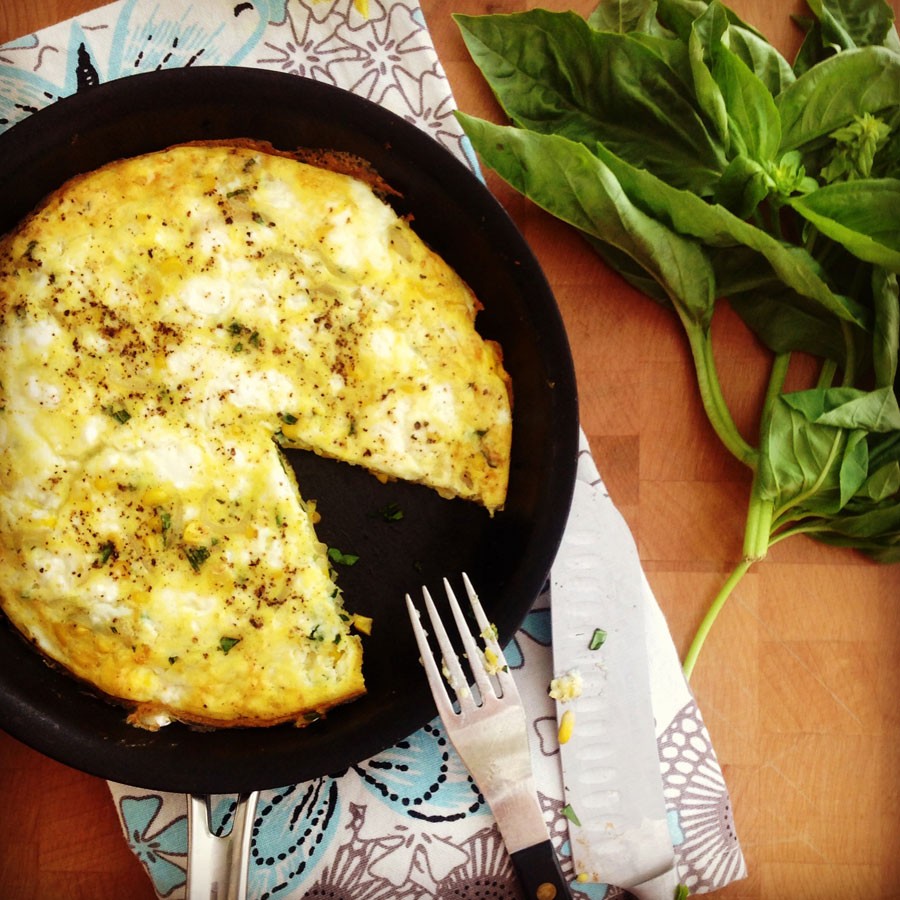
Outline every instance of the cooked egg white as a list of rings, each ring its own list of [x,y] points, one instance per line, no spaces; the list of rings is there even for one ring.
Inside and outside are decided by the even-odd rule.
[[[511,431],[509,384],[497,345],[480,338],[473,325],[479,305],[467,287],[362,180],[248,144],[183,146],[113,164],[68,183],[0,244],[0,596],[8,618],[45,653],[108,694],[133,706],[132,722],[153,729],[173,718],[217,725],[305,722],[364,692],[360,646],[312,524],[314,518],[280,453],[279,445],[306,449],[365,467],[383,477],[417,481],[497,511],[506,499]]]

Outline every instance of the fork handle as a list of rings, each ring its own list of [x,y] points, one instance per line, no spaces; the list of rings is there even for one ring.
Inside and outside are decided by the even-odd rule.
[[[569,900],[572,896],[569,886],[561,870],[557,856],[550,839],[511,853],[512,863],[520,881],[526,900]]]

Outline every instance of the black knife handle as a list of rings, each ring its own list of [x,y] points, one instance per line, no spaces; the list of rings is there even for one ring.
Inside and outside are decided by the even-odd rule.
[[[564,877],[551,841],[547,840],[538,844],[511,853],[511,859],[523,889],[525,900],[571,900],[572,896],[568,883]]]

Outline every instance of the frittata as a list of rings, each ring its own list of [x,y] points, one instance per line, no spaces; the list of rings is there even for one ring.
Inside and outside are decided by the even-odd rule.
[[[482,503],[492,515],[506,499],[512,429],[509,380],[497,345],[480,337],[473,324],[480,305],[466,285],[381,198],[378,181],[341,167],[316,165],[261,144],[238,142],[183,145],[115,163],[66,183],[0,244],[0,602],[7,616],[43,653],[132,710],[129,721],[154,729],[174,719],[214,726],[304,723],[363,693],[362,650],[315,527],[316,510],[303,499],[280,447],[300,448],[366,467],[380,477],[425,483],[443,494]]]

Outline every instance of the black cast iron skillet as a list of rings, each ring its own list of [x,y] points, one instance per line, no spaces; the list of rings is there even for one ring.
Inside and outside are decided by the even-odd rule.
[[[415,230],[469,281],[485,307],[477,322],[482,335],[500,341],[515,393],[512,469],[507,507],[492,518],[472,503],[443,500],[426,488],[400,483],[384,485],[361,469],[300,452],[290,454],[303,494],[318,501],[321,540],[361,558],[338,574],[348,608],[374,617],[374,631],[364,642],[368,696],[335,710],[311,727],[201,731],[174,724],[153,733],[127,726],[124,712],[45,662],[4,619],[0,623],[0,727],[34,748],[77,769],[137,787],[185,793],[234,793],[280,786],[338,772],[396,743],[436,715],[402,603],[406,591],[418,597],[422,584],[442,596],[441,579],[469,573],[504,641],[512,636],[544,584],[565,526],[575,474],[578,434],[576,388],[567,340],[554,298],[525,241],[487,189],[463,164],[416,126],[353,94],[299,77],[251,69],[210,67],[145,73],[98,86],[39,111],[0,136],[0,233],[5,232],[65,179],[110,161],[188,140],[246,137],[271,141],[277,148],[313,147],[349,151],[368,159],[401,196],[392,201],[402,214],[412,214]],[[392,503],[404,512],[402,520],[387,522],[378,512]]]

